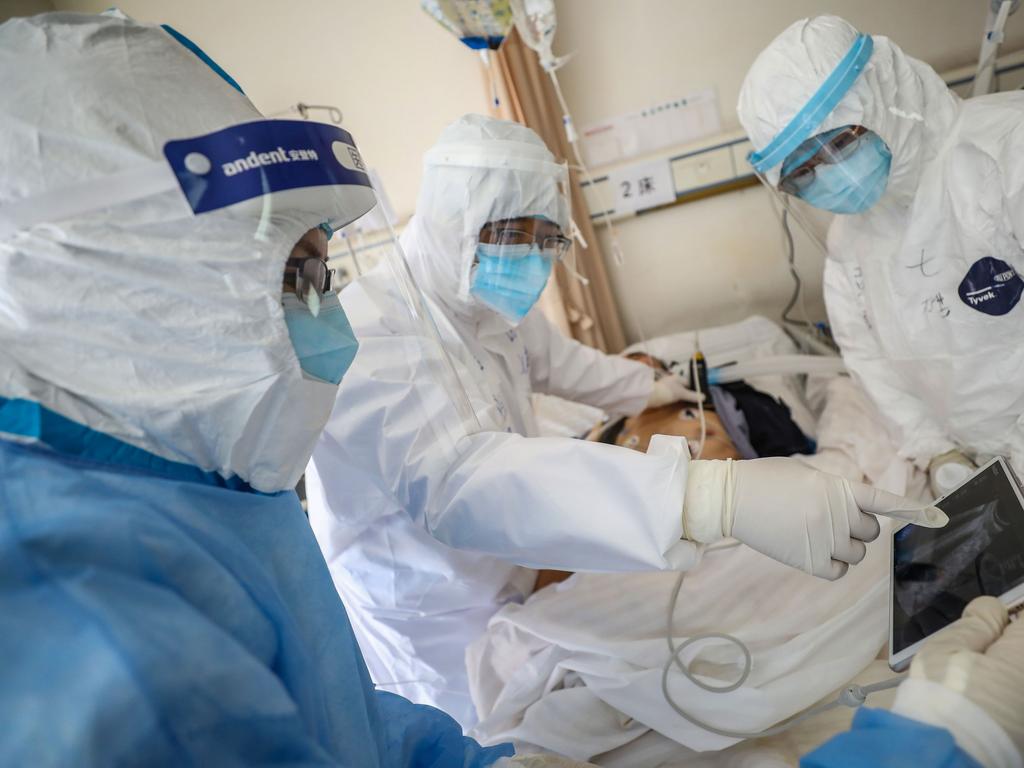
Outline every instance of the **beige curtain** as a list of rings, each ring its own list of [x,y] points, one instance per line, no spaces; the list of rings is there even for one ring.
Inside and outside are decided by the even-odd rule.
[[[611,288],[600,244],[590,218],[577,171],[570,169],[570,191],[573,217],[588,245],[586,249],[575,245],[575,269],[590,281],[584,285],[564,268],[557,269],[553,281],[540,302],[544,313],[573,338],[607,352],[619,352],[625,345],[623,326]],[[541,68],[536,54],[523,43],[514,28],[496,56],[492,51],[491,75],[495,78],[500,105],[492,110],[500,117],[514,120],[534,129],[558,159],[572,159],[572,152],[562,125],[562,116],[549,75]]]

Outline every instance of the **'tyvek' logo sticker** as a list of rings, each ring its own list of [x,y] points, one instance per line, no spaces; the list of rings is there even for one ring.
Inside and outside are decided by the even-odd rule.
[[[1024,282],[1012,267],[1003,261],[990,256],[979,259],[972,265],[958,287],[958,293],[964,304],[980,312],[994,316],[1005,315],[1015,307],[1024,293]]]

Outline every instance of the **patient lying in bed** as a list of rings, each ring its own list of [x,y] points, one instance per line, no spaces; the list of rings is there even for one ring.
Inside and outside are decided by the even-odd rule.
[[[686,437],[693,456],[700,450],[701,432],[700,411],[696,405],[679,402],[655,408],[649,408],[637,415],[595,425],[587,437],[588,440],[613,444],[643,452],[647,450],[651,437],[657,434]],[[740,459],[741,455],[726,431],[717,414],[711,407],[704,409],[706,430],[701,457],[709,459]],[[629,356],[658,370],[667,371],[666,363],[649,355],[635,354]]]
[[[702,436],[701,409],[689,403],[678,403],[647,409],[636,416],[605,422],[594,427],[587,439],[613,444],[645,452],[652,437],[656,434],[687,437],[692,455],[707,459],[734,459],[814,453],[814,445],[791,417],[790,409],[776,397],[758,390],[743,381],[712,388],[703,408],[705,432]],[[626,355],[666,374],[669,369],[665,361],[644,352]],[[721,417],[716,408],[722,409]]]
[[[685,437],[692,456],[704,459],[740,459],[761,456],[790,455],[796,453],[813,453],[814,445],[791,418],[789,408],[778,400],[745,384],[736,384],[725,390],[735,408],[737,400],[730,392],[742,393],[745,402],[754,402],[752,412],[744,424],[746,431],[736,436],[746,446],[746,456],[739,448],[716,410],[712,400],[723,401],[718,397],[708,400],[703,412],[696,405],[680,402],[646,410],[635,416],[603,421],[592,428],[586,439],[646,452],[651,438],[656,434]],[[569,573],[564,571],[540,570],[534,591],[568,578]],[[644,353],[634,353],[626,356],[644,363],[659,371],[668,372],[667,364],[658,358]],[[703,436],[701,422],[702,414],[704,422]]]
[[[571,574],[544,571],[535,593],[524,605],[508,605],[491,620],[487,633],[466,651],[471,690],[481,719],[473,734],[487,744],[512,739],[523,749],[551,750],[607,766],[794,766],[798,756],[848,725],[852,710],[835,710],[779,737],[742,742],[713,734],[682,719],[666,704],[661,691],[662,668],[667,658],[668,600],[679,574]],[[673,670],[668,681],[674,699],[694,715],[723,729],[760,731],[816,703],[850,681],[873,682],[889,676],[884,662],[875,661],[886,635],[887,527],[882,534],[869,548],[865,561],[838,582],[822,581],[772,561],[741,545],[709,552],[684,579],[671,624],[676,644],[694,634],[718,631],[738,636],[750,649],[754,666],[742,688],[725,695],[704,691]],[[898,459],[884,438],[885,428],[857,386],[844,376],[815,384],[819,402],[810,426],[802,403],[787,399],[803,429],[812,429],[818,452],[803,459],[823,470],[882,485],[895,492],[914,493],[907,483],[914,471]],[[677,434],[699,444],[700,426],[696,407],[679,404],[647,412],[618,424],[603,422],[590,435],[643,451],[652,434]],[[712,686],[732,683],[739,675],[742,659],[733,645],[711,640],[689,648],[682,658]],[[716,411],[708,411],[704,458],[740,458],[741,453]],[[785,387],[757,381],[758,387],[780,393]]]

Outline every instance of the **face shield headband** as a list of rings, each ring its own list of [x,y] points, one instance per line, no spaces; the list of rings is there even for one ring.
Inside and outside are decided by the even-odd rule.
[[[791,121],[760,151],[750,152],[748,160],[758,174],[763,177],[769,170],[779,165],[808,138],[827,118],[854,84],[869,60],[873,51],[873,41],[870,35],[860,34],[842,60],[810,99]]]
[[[240,124],[197,137],[168,141],[163,148],[164,158],[113,174],[0,205],[0,240],[40,223],[55,223],[179,188],[195,215],[261,200],[272,194],[285,193],[291,207],[323,210],[323,222],[336,231],[363,215],[377,202],[365,166],[350,134],[337,126],[307,121],[262,120]]]
[[[478,144],[466,143],[452,143],[439,145],[429,150],[424,159],[425,166],[443,166],[473,168],[508,169],[551,176],[564,188],[568,181],[568,165],[539,156],[538,147],[517,141],[488,141],[486,148]]]

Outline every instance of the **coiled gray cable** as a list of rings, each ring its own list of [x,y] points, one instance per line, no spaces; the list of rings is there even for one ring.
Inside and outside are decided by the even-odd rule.
[[[685,577],[681,572],[670,596],[667,617],[666,638],[670,655],[664,666],[661,681],[662,693],[669,706],[680,716],[691,723],[714,734],[730,738],[757,738],[779,734],[810,718],[839,706],[859,707],[871,693],[897,686],[904,678],[900,676],[866,686],[850,684],[831,701],[813,707],[765,730],[754,732],[734,731],[716,727],[705,722],[683,710],[674,699],[668,689],[668,677],[673,665],[694,685],[713,693],[727,693],[739,689],[748,678],[752,669],[752,656],[748,647],[740,639],[726,633],[710,632],[691,636],[677,647],[673,640],[673,621],[679,594]],[[682,652],[693,644],[708,639],[722,639],[732,643],[740,649],[744,657],[744,668],[738,680],[731,684],[722,686],[710,685],[698,679],[680,659]],[[731,543],[724,546],[707,549],[707,553],[738,546],[738,543]]]

